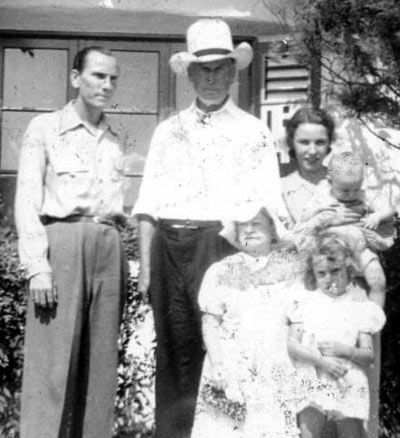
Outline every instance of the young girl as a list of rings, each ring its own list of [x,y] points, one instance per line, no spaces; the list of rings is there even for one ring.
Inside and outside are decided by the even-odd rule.
[[[362,299],[352,281],[355,271],[353,254],[347,245],[334,233],[325,232],[318,237],[314,248],[308,258],[305,279],[305,284],[308,289],[300,298],[290,313],[289,350],[291,356],[297,363],[299,370],[303,374],[304,392],[307,396],[299,407],[299,425],[303,438],[320,438],[327,419],[335,420],[339,438],[361,438],[369,417],[369,389],[365,368],[373,363],[374,357],[372,335],[382,329],[385,322],[385,316],[381,308],[373,302]]]
[[[234,226],[235,242],[243,250],[211,266],[205,275],[199,295],[200,307],[203,313],[203,326],[204,342],[207,353],[200,387],[196,417],[191,438],[243,438],[294,438],[299,436],[295,420],[293,398],[293,367],[287,354],[287,336],[286,309],[288,305],[287,284],[296,274],[296,262],[290,253],[279,249],[280,224],[272,213],[254,203],[244,205],[236,212]]]

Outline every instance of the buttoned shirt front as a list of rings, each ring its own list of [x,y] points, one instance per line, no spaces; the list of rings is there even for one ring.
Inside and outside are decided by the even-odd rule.
[[[229,99],[223,107],[216,112],[204,113],[194,103],[188,108],[160,124],[154,133],[145,167],[144,176],[138,200],[133,209],[133,214],[146,214],[156,218],[203,220],[217,220],[226,219],[233,205],[248,199],[265,199],[267,205],[279,211],[282,207],[279,173],[274,144],[268,129],[260,120],[240,109]]]
[[[15,210],[19,241],[19,250],[21,262],[27,270],[29,276],[42,272],[51,272],[47,256],[48,244],[45,230],[40,220],[41,215],[56,218],[63,218],[73,215],[100,215],[122,213],[123,205],[122,185],[123,181],[123,155],[117,136],[103,115],[98,128],[88,125],[77,114],[72,101],[61,110],[35,117],[30,123],[24,135],[20,156]]]

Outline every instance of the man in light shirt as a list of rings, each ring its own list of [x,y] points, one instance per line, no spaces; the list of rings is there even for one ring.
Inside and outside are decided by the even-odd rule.
[[[156,438],[181,438],[190,436],[196,403],[199,382],[204,356],[201,331],[201,317],[197,301],[197,296],[204,273],[211,264],[234,252],[234,248],[219,235],[221,223],[237,201],[261,196],[280,210],[282,204],[277,160],[270,132],[261,121],[238,108],[228,95],[238,70],[246,68],[252,60],[252,47],[244,42],[234,49],[230,30],[226,23],[217,19],[201,19],[189,27],[187,37],[188,51],[175,54],[170,60],[171,67],[178,74],[187,74],[197,96],[196,101],[188,108],[160,124],[155,131],[150,148],[138,201],[132,213],[139,219],[140,251],[141,260],[139,282],[139,291],[145,295],[149,292],[154,312],[157,340],[156,369]]]
[[[70,78],[72,86],[79,92],[77,98],[58,111],[37,116],[30,123],[23,138],[18,176],[15,213],[19,240],[19,255],[28,275],[30,296],[26,323],[21,422],[21,438],[107,438],[111,436],[117,378],[118,337],[125,282],[125,268],[124,253],[116,223],[123,216],[122,179],[122,153],[118,138],[102,111],[115,92],[119,70],[116,60],[107,49],[99,47],[89,47],[79,52],[75,58]]]

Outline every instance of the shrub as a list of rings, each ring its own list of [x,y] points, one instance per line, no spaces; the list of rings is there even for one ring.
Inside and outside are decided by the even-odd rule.
[[[138,267],[134,264],[137,259],[137,241],[136,228],[129,225],[123,230],[122,234],[131,269],[131,275],[128,282],[128,295],[121,329],[119,366],[118,371],[118,386],[116,402],[116,412],[114,430],[114,438],[143,438],[152,436],[153,429],[154,397],[154,357],[155,343],[151,317],[151,311],[148,305],[144,303],[141,296],[137,291],[137,277],[133,271]]]
[[[10,224],[10,220],[3,213],[4,209],[0,198],[0,322],[0,437],[17,438],[19,434],[19,404],[23,357],[23,344],[26,302],[25,283],[22,270],[20,269],[17,252],[16,235],[14,228]]]

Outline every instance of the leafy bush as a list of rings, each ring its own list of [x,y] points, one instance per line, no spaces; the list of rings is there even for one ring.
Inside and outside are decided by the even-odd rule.
[[[135,262],[137,258],[137,239],[135,227],[127,225],[122,234],[131,269],[131,274],[128,284],[128,295],[122,324],[120,340],[120,352],[118,374],[119,378],[116,402],[116,412],[114,430],[114,438],[143,438],[152,436],[153,429],[154,399],[154,357],[155,343],[151,317],[151,311],[148,305],[144,303],[141,296],[137,291],[137,278],[134,272],[136,267]]]
[[[4,209],[0,199],[0,323],[0,437],[17,438],[19,434],[19,405],[23,357],[23,344],[26,302],[25,283],[22,270],[20,269],[17,252],[16,235],[14,228],[10,224],[9,218],[3,215]]]
[[[130,295],[120,340],[120,358],[118,372],[119,379],[116,402],[116,412],[114,430],[114,438],[142,438],[152,436],[153,429],[154,397],[154,343],[148,338],[146,344],[140,341],[139,331],[148,311],[145,305],[141,304],[140,297],[134,293],[135,287],[130,289]],[[133,352],[132,343],[135,347]]]
[[[19,264],[17,249],[17,235],[10,219],[3,215],[4,209],[0,199],[0,365],[0,438],[19,438],[20,393],[22,380],[23,346],[26,305],[26,282]],[[154,343],[151,339],[145,343],[140,343],[140,329],[149,314],[149,307],[143,303],[137,291],[137,282],[135,277],[130,277],[128,283],[128,295],[121,327],[117,391],[114,432],[114,438],[130,438],[151,436],[153,427]],[[137,259],[137,240],[135,227],[128,225],[121,231],[127,255],[131,263]],[[132,355],[132,344],[137,347]]]

